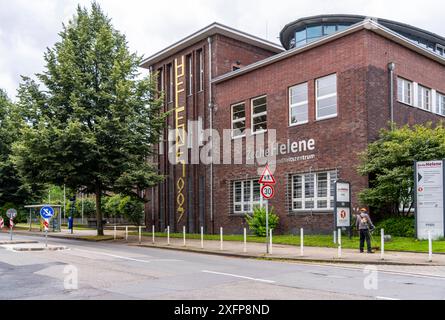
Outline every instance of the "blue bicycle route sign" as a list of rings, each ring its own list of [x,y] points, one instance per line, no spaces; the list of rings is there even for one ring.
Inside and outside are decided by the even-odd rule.
[[[40,215],[45,219],[49,219],[54,216],[54,210],[53,208],[49,206],[45,206],[40,209]]]

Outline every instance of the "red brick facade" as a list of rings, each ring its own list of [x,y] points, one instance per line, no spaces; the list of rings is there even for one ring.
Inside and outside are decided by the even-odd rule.
[[[395,62],[394,91],[394,119],[399,125],[442,121],[445,117],[397,102],[397,75],[445,93],[445,69],[443,65],[371,31],[363,29],[358,31],[231,78],[212,85],[214,107],[213,126],[222,134],[223,129],[231,129],[231,105],[245,101],[247,129],[251,127],[251,98],[267,95],[267,128],[276,130],[278,143],[307,139],[315,139],[315,150],[303,154],[315,154],[314,159],[278,164],[275,173],[277,181],[275,198],[269,202],[280,218],[279,233],[295,233],[303,226],[307,233],[327,233],[333,230],[334,217],[332,211],[291,211],[290,175],[311,172],[336,171],[339,179],[351,182],[353,207],[358,204],[357,194],[369,185],[367,177],[358,175],[356,168],[359,162],[359,153],[364,151],[368,143],[376,139],[379,130],[387,126],[390,119],[390,76],[387,65],[391,62]],[[192,181],[188,193],[190,203],[187,224],[190,232],[197,232],[200,225],[204,225],[209,233],[223,226],[226,233],[240,233],[245,225],[244,216],[233,213],[231,182],[237,180],[258,179],[257,165],[214,165],[214,222],[209,221],[209,166],[199,165],[188,165],[188,177]],[[214,35],[212,45],[212,70],[213,78],[231,71],[239,61],[243,67],[276,54],[221,35]],[[194,94],[187,98],[187,117],[191,119],[204,118],[204,128],[209,128],[209,110],[207,106],[209,94],[208,75],[208,43],[203,41],[152,67],[157,70],[179,56],[191,54],[195,57],[195,51],[202,48],[205,58],[205,83],[204,92]],[[172,205],[173,180],[168,180],[154,191],[155,197],[153,206],[147,205],[147,223],[163,228],[168,224],[178,231],[183,226],[175,221],[174,210],[167,209]],[[315,80],[331,74],[337,74],[337,117],[316,121]],[[306,82],[308,85],[308,99],[309,123],[289,127],[289,87]],[[160,155],[159,162],[161,172],[171,176],[172,168],[165,156]],[[173,107],[166,104],[166,111]],[[174,118],[168,123],[173,126]]]

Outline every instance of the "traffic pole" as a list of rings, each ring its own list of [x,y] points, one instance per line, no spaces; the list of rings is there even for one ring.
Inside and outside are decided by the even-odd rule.
[[[139,244],[141,244],[141,239],[142,233],[141,235],[142,231],[142,229],[141,231],[142,227],[140,225],[139,228]]]
[[[153,224],[152,229],[152,243],[155,244],[155,227]]]
[[[223,227],[220,227],[220,250],[223,251]]]
[[[128,240],[128,226],[126,226],[125,229],[125,238],[127,242]]]
[[[432,262],[432,237],[430,229],[428,232],[428,240],[429,256],[429,262]]]
[[[10,219],[10,241],[12,241],[13,237],[13,228],[12,223],[13,225],[12,219]]]
[[[269,254],[269,221],[268,206],[268,202],[266,199],[266,253]]]
[[[300,256],[303,257],[304,255],[304,230],[302,227],[300,230]]]
[[[170,245],[170,226],[168,226],[167,229],[167,245]]]
[[[247,251],[247,231],[245,227],[244,230],[244,247],[243,252],[246,253]]]
[[[114,229],[114,240],[116,240],[117,236],[117,228],[115,224]]]
[[[273,229],[270,229],[270,238],[269,236],[270,244],[270,254],[274,253],[273,252],[273,247],[272,249],[273,245],[272,247],[273,241],[272,235],[273,233]]]
[[[384,229],[381,229],[381,260],[384,260]]]
[[[338,240],[337,238],[338,242],[338,258],[341,258],[342,256],[342,250],[341,233],[341,229],[338,229],[338,234],[337,232]]]
[[[186,244],[186,226],[183,226],[183,245],[185,248]]]
[[[205,227],[201,226],[201,249],[205,248],[204,247],[204,228]]]

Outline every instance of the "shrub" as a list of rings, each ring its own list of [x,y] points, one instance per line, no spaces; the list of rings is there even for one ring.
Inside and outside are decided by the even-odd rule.
[[[254,233],[256,235],[262,237],[266,237],[266,209],[263,207],[255,207],[252,216],[246,214],[246,222],[248,223],[249,227]],[[269,212],[269,228],[274,229],[278,226],[279,218],[274,212],[274,207]]]
[[[384,229],[385,234],[388,234],[393,236],[406,237],[415,237],[415,221],[414,217],[394,217],[383,220],[376,224],[376,230],[379,232],[380,229]]]
[[[144,203],[139,199],[138,199],[128,196],[121,198],[118,209],[119,212],[134,224],[138,226],[140,225],[142,220],[143,220],[144,214]]]

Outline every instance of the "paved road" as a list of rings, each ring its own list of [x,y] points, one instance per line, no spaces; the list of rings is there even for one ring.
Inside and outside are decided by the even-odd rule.
[[[68,250],[49,252],[14,252],[7,246],[0,246],[0,299],[343,299],[445,299],[445,267],[388,267],[362,266],[320,265],[241,259],[149,248],[145,248],[109,243],[93,243],[59,239],[49,239],[49,244],[67,246]],[[65,288],[65,284],[71,285],[75,270],[78,275],[78,289]],[[43,240],[39,237],[21,236],[16,239]],[[7,240],[7,234],[0,234],[0,240]]]

